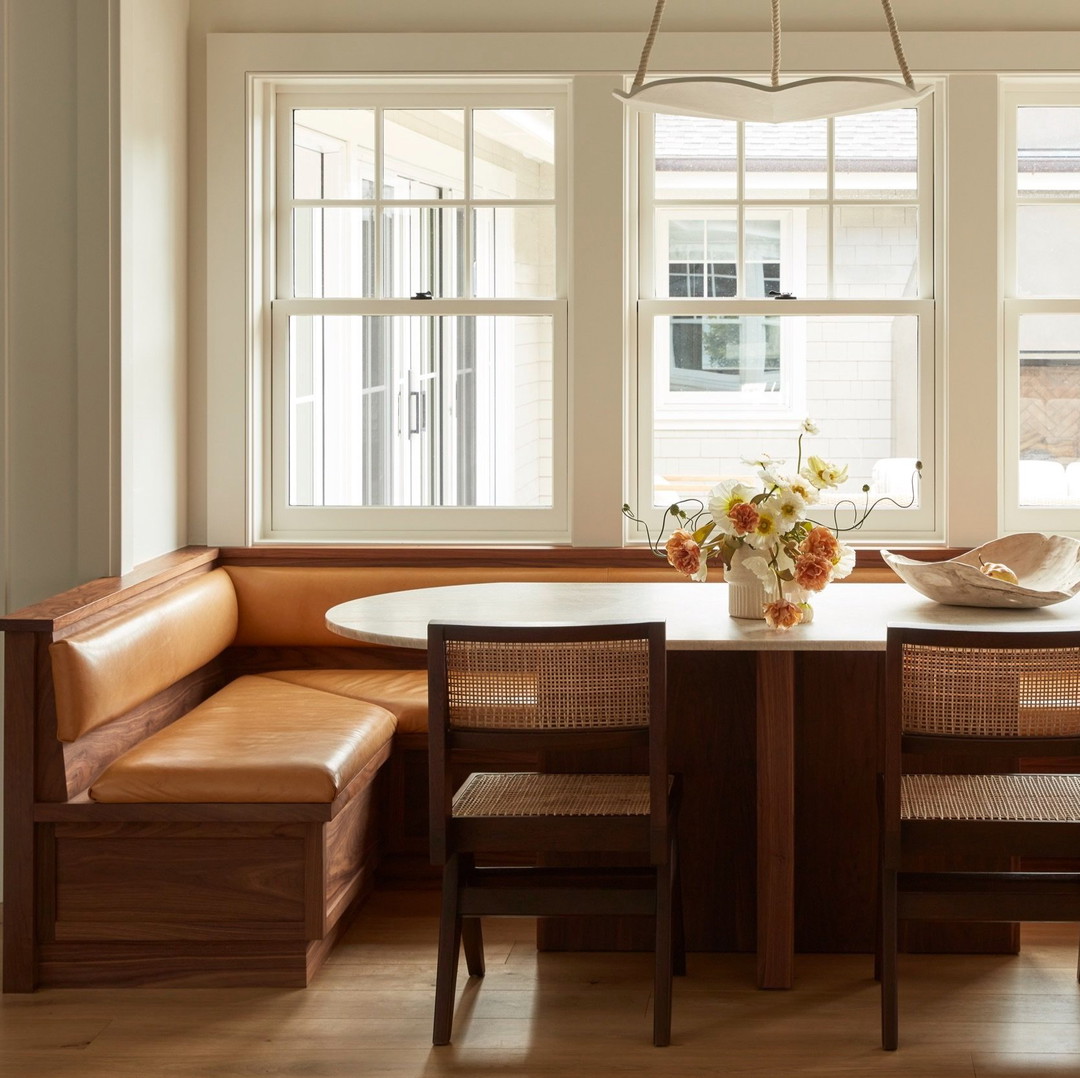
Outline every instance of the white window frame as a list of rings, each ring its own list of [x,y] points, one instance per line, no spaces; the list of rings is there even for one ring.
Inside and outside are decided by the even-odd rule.
[[[853,539],[860,545],[888,540],[896,545],[936,539],[942,531],[937,492],[940,372],[941,310],[935,297],[941,276],[941,200],[944,169],[934,163],[942,161],[943,109],[939,90],[913,106],[919,110],[919,165],[917,202],[920,216],[919,297],[911,299],[854,300],[850,299],[655,299],[652,293],[652,275],[659,265],[659,254],[652,251],[657,215],[684,205],[689,213],[730,206],[738,214],[767,209],[884,204],[881,199],[833,199],[833,172],[829,173],[825,198],[787,201],[743,198],[742,138],[739,142],[737,190],[732,199],[688,200],[653,200],[652,117],[647,113],[631,119],[636,161],[638,324],[636,446],[632,477],[633,503],[639,515],[653,531],[662,523],[663,507],[653,507],[655,405],[666,403],[660,385],[665,372],[657,371],[653,355],[656,319],[667,314],[712,314],[792,316],[909,315],[918,318],[918,367],[920,375],[916,406],[922,468],[918,509],[901,510],[880,506]],[[754,401],[716,403],[708,414],[713,421],[721,414],[726,430],[755,429],[789,431],[794,442],[805,413],[805,385],[797,370],[789,372],[794,386],[776,404],[763,407]],[[687,403],[664,424],[667,430],[698,430],[704,415],[698,402]],[[627,521],[627,538],[641,541],[646,529]],[[833,228],[829,228],[829,289],[831,290]],[[787,341],[800,322],[781,330]]]
[[[265,237],[262,303],[271,316],[264,324],[264,372],[260,428],[264,435],[261,453],[262,498],[259,531],[262,539],[273,541],[391,540],[408,534],[422,541],[485,541],[494,535],[510,540],[562,540],[567,536],[569,511],[568,452],[568,190],[568,101],[564,80],[414,80],[397,77],[320,80],[270,79],[263,88],[260,130],[274,132],[255,149],[274,181],[263,185],[267,201],[266,220],[273,222]],[[555,296],[549,299],[473,298],[467,278],[464,298],[417,301],[409,298],[293,298],[291,200],[276,193],[291,177],[292,146],[290,121],[293,108],[351,107],[386,108],[543,108],[555,111],[555,207],[556,251]],[[288,433],[289,413],[288,325],[290,316],[303,314],[437,316],[539,316],[552,320],[552,497],[550,507],[439,506],[299,506],[290,504]],[[468,198],[439,200],[440,207],[479,205],[516,206],[531,200]],[[333,199],[334,207],[369,206],[379,199]],[[405,207],[430,200],[398,199],[393,204]],[[376,280],[382,269],[376,251]]]
[[[1070,85],[1058,80],[1040,80],[1036,86],[1029,80],[1004,80],[999,106],[1003,128],[1002,152],[1003,236],[1003,411],[1002,496],[1004,529],[1008,532],[1036,531],[1055,532],[1080,532],[1080,504],[1054,506],[1020,505],[1020,359],[1019,346],[1020,322],[1025,315],[1052,314],[1080,315],[1080,296],[1021,298],[1017,293],[1016,219],[1018,206],[1032,203],[1035,199],[1019,197],[1017,186],[1017,116],[1019,107],[1068,106],[1080,108],[1080,80],[1072,79]],[[1079,191],[1072,199],[1043,200],[1080,206]]]

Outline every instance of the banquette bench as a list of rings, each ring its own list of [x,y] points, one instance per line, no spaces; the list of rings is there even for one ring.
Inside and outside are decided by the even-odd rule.
[[[219,551],[196,549],[171,555],[130,578],[95,582],[6,617],[6,710],[4,987],[156,983],[305,985],[371,885],[380,854],[406,864],[425,851],[426,674],[421,654],[348,642],[325,629],[324,611],[341,601],[375,592],[498,579],[579,579],[646,578],[671,572],[649,562],[620,572],[601,565],[419,565],[309,564],[232,564]]]
[[[1,619],[6,639],[4,991],[32,991],[35,987],[143,984],[306,986],[373,883],[377,865],[395,874],[426,874],[426,677],[423,654],[349,642],[324,627],[327,608],[364,594],[494,580],[668,580],[672,571],[643,551],[541,552],[489,558],[481,552],[393,554],[299,550],[267,556],[243,549],[188,548],[150,563],[128,577],[98,580]]]

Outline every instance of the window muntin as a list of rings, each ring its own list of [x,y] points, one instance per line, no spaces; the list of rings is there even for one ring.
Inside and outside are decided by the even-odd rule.
[[[1007,124],[1006,151],[1011,159],[1007,170],[1005,230],[1006,236],[1005,361],[1006,377],[1006,523],[1010,528],[1073,529],[1080,509],[1080,258],[1076,253],[1080,244],[1080,94],[1030,92],[1006,96],[1004,103]]]
[[[849,465],[848,491],[864,485],[908,503],[915,461],[932,457],[935,319],[932,298],[932,102],[920,107],[795,125],[757,125],[660,115],[640,120],[642,251],[653,253],[641,262],[641,370],[645,376],[639,398],[638,504],[666,507],[677,496],[699,496],[721,478],[746,474],[742,456],[788,452],[799,423],[808,414],[822,427],[812,452]],[[933,507],[919,491],[912,511],[875,514],[878,531],[921,533],[933,527]],[[790,293],[794,298],[767,299],[770,293]]]
[[[431,527],[429,509],[455,517],[449,528],[460,528],[459,508],[477,513],[475,525],[548,534],[565,526],[565,348],[564,250],[563,99],[548,92],[525,94],[517,87],[505,94],[402,94],[278,95],[278,233],[270,421],[272,531],[352,531],[392,510],[416,510],[417,528]]]

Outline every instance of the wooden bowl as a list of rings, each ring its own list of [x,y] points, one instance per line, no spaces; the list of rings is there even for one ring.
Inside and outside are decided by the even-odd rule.
[[[885,550],[881,551],[883,559],[904,581],[924,596],[943,604],[978,607],[1027,608],[1046,606],[1067,600],[1080,591],[1080,541],[1066,536],[1037,533],[1019,533],[994,540],[975,548],[956,558],[938,562],[919,561]],[[982,563],[1002,563],[1012,569],[1018,579],[1018,585],[987,576],[978,569]]]

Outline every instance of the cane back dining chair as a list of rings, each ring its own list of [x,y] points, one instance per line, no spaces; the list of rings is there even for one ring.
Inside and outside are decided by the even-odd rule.
[[[1038,858],[1045,867],[1066,867],[1052,861],[1080,857],[1080,774],[1018,771],[1021,759],[1080,757],[1080,632],[993,632],[889,627],[887,640],[884,763],[881,787],[880,964],[883,1049],[892,1050],[898,1045],[897,940],[899,920],[998,922],[1035,921],[1080,921],[1080,873],[1038,870]],[[997,871],[969,871],[972,857],[1000,867]],[[927,767],[963,773],[928,774]],[[929,757],[920,770],[918,755]]]
[[[429,700],[430,837],[432,862],[444,866],[433,1037],[436,1046],[450,1042],[459,952],[463,942],[469,975],[485,973],[480,916],[647,915],[655,916],[654,1045],[663,1046],[670,1040],[672,972],[685,969],[675,844],[678,786],[667,767],[665,625],[652,623],[557,626],[477,626],[431,623],[428,636]],[[455,756],[464,753],[535,753],[541,767],[547,753],[585,763],[595,749],[648,756],[647,774],[512,772],[471,773],[459,787],[453,780]],[[507,863],[514,852],[537,864]]]

